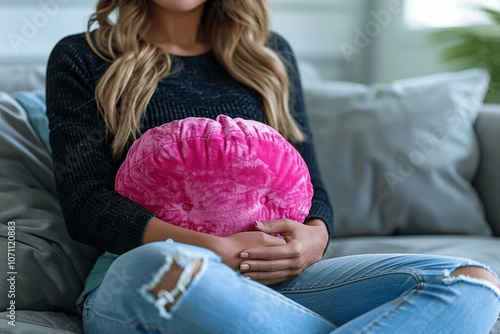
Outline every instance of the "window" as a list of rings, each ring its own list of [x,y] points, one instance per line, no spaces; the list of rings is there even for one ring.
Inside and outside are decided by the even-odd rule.
[[[437,28],[459,26],[475,24],[483,24],[488,22],[487,18],[484,14],[480,13],[475,9],[479,6],[482,6],[491,8],[500,9],[500,1],[496,0],[409,0],[405,0],[405,22],[412,28]]]

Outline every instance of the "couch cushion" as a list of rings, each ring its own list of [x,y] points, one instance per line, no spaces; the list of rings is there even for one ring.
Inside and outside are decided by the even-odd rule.
[[[479,159],[478,145],[473,126],[490,80],[486,71],[477,69],[454,73],[447,73],[399,81],[386,85],[376,85],[369,87],[355,83],[318,81],[304,83],[305,95],[323,177],[331,198],[336,215],[335,236],[443,233],[488,235],[492,232],[485,220],[482,204],[470,182],[476,173]]]
[[[12,326],[12,323],[9,324],[10,321],[8,312],[0,312],[0,333],[5,334],[83,334],[83,327],[81,317],[74,315],[68,315],[61,312],[48,312],[21,310],[17,310],[15,316],[15,326]]]
[[[500,275],[500,257],[498,251],[500,248],[500,238],[481,236],[452,236],[430,235],[420,235],[418,236],[398,236],[380,237],[376,236],[362,237],[334,238],[325,253],[325,258],[362,254],[384,253],[407,254],[424,254],[450,256],[468,258],[485,264]]]
[[[5,260],[0,262],[0,311],[5,311],[13,298],[5,298],[10,287],[7,277],[15,276],[15,309],[46,310],[63,310],[67,312],[75,312],[75,302],[83,287],[83,283],[99,252],[95,249],[73,241],[68,235],[59,205],[52,169],[51,157],[36,133],[31,126],[23,109],[11,96],[5,93],[0,94],[0,249],[5,250],[11,245],[11,253],[16,256],[11,268]],[[16,243],[8,244],[9,238]]]

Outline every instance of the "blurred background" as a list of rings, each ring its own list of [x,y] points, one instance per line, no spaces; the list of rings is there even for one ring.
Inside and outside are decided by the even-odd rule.
[[[269,0],[272,8],[272,28],[286,37],[292,45],[300,61],[309,64],[302,67],[306,75],[321,75],[323,79],[350,81],[364,83],[385,82],[442,71],[454,67],[469,67],[473,64],[494,69],[500,62],[499,36],[497,27],[500,22],[500,15],[495,19],[495,12],[486,13],[478,9],[479,5],[500,10],[500,0]],[[85,31],[87,19],[94,9],[96,0],[0,0],[0,63],[21,66],[28,64],[44,64],[54,44],[65,35]],[[476,55],[485,45],[489,45],[484,54]],[[446,32],[440,35],[433,35],[434,31]],[[458,65],[456,58],[458,52]]]

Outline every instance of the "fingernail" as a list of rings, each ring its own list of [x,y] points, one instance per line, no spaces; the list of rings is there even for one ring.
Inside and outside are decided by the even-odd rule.
[[[240,266],[240,270],[247,270],[249,269],[249,265],[247,264],[241,264]]]
[[[256,221],[255,223],[258,228],[260,228],[264,227],[264,224],[262,222]]]
[[[243,259],[249,258],[249,253],[245,252],[241,253],[240,254],[240,258],[244,258]]]

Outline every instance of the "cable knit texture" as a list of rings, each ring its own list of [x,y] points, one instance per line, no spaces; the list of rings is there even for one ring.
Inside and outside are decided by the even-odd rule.
[[[269,221],[285,218],[298,222],[303,222],[310,210],[313,191],[307,166],[298,152],[278,131],[263,123],[220,115],[216,120],[192,117],[168,123],[149,130],[133,143],[116,177],[115,188],[117,192],[158,215],[163,221],[185,228],[222,237],[241,232],[256,230],[255,221]]]
[[[94,94],[97,82],[110,65],[96,56],[86,42],[84,33],[65,38],[57,44],[50,56],[47,73],[47,108],[50,130],[50,143],[53,150],[54,169],[61,206],[70,235],[76,240],[116,254],[121,254],[140,245],[147,223],[155,214],[131,200],[117,193],[114,188],[116,174],[125,157],[118,160],[112,160],[110,140],[105,138],[104,121],[97,109]],[[168,77],[160,81],[157,89],[152,97],[141,122],[141,133],[157,126],[189,117],[201,117],[213,119],[222,114],[235,118],[240,118],[265,123],[262,98],[257,92],[236,80],[220,65],[212,52],[196,56],[172,56],[174,70]],[[310,131],[305,112],[301,86],[293,53],[285,40],[276,34],[272,34],[268,43],[285,61],[291,81],[291,112],[308,138],[306,142],[294,144],[308,166],[314,191],[312,206],[307,218],[319,218],[326,222],[330,232],[333,226],[333,214],[327,194],[321,181]]]

